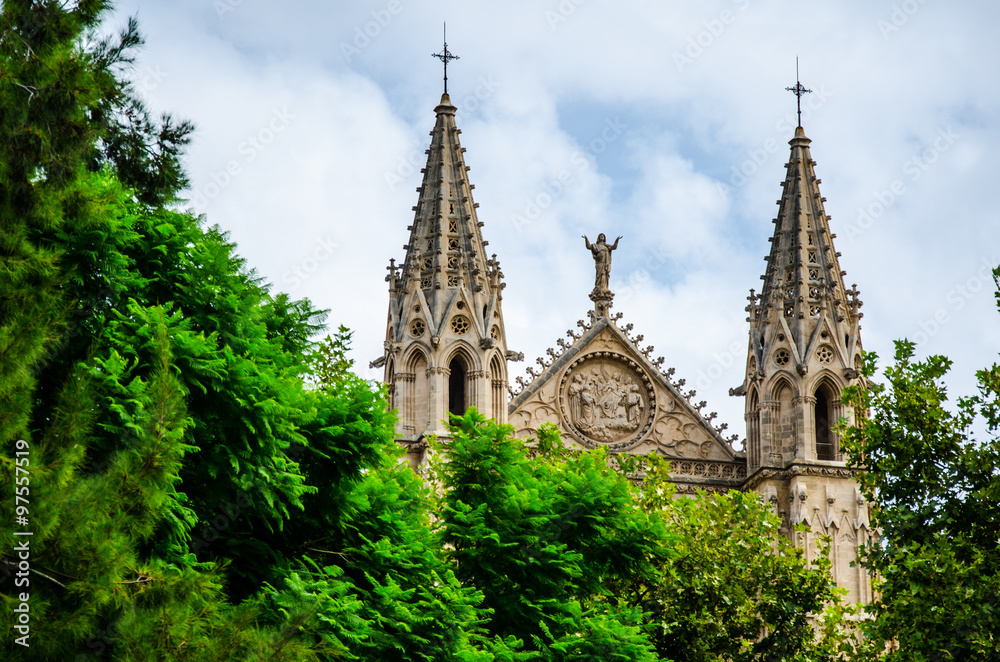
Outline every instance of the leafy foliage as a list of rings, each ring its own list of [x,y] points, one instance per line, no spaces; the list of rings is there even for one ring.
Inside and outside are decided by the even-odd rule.
[[[659,516],[677,541],[670,556],[659,565],[653,580],[630,589],[647,610],[650,636],[661,659],[697,662],[771,660],[832,660],[845,633],[841,592],[831,578],[828,544],[817,551],[814,562],[807,561],[803,550],[779,530],[782,521],[753,493],[708,494],[700,491],[696,497],[677,499],[669,479],[669,463],[653,455],[645,460],[645,479],[639,500],[644,509]],[[819,636],[810,618],[818,618]]]
[[[873,520],[882,538],[865,549],[862,563],[876,572],[878,599],[862,629],[867,639],[858,652],[859,658],[897,660],[997,659],[1000,654],[1000,606],[997,602],[1000,591],[1000,484],[1000,440],[997,436],[1000,389],[1000,368],[996,365],[978,372],[979,395],[958,399],[953,410],[948,408],[947,390],[942,381],[952,363],[940,355],[917,361],[913,342],[897,341],[893,365],[885,370],[886,382],[849,390],[847,396],[857,412],[867,412],[845,435],[851,463],[867,469],[860,480],[867,496],[878,501]],[[874,378],[876,355],[866,356],[865,376]],[[985,437],[975,433],[985,429]]]
[[[530,458],[522,441],[511,438],[512,428],[486,419],[472,409],[464,416],[451,419],[452,439],[444,449],[447,458],[439,468],[442,483],[441,538],[459,581],[477,588],[484,596],[483,605],[493,613],[486,627],[490,635],[506,640],[523,640],[545,660],[591,659],[656,660],[641,630],[641,612],[634,607],[619,604],[609,589],[616,583],[648,572],[652,559],[667,553],[667,533],[632,503],[631,489],[626,479],[609,468],[604,452],[568,453],[561,450],[556,429],[547,425],[538,432],[542,456]]]
[[[172,206],[185,182],[179,156],[191,126],[167,117],[152,121],[124,75],[141,40],[134,20],[110,40],[95,37],[110,2],[11,1],[0,9],[0,438],[0,489],[10,495],[16,472],[12,441],[25,438],[31,449],[31,649],[5,638],[0,648],[23,659],[206,660],[652,660],[692,652],[692,659],[793,659],[804,651],[803,614],[828,598],[822,573],[808,575],[801,557],[775,539],[765,512],[743,497],[651,505],[650,496],[610,467],[606,453],[565,450],[553,428],[543,428],[531,447],[473,411],[451,422],[452,439],[438,447],[440,482],[426,481],[402,465],[383,391],[352,373],[347,328],[313,344],[325,317],[308,302],[273,293],[246,265],[225,233]],[[1,534],[0,627],[9,632],[15,623],[14,540],[7,528]],[[742,637],[756,626],[775,631],[757,647],[725,648],[721,628]],[[710,515],[747,528],[748,538],[723,535],[723,527],[696,530],[696,520]],[[773,544],[780,552],[753,569],[748,559]],[[0,500],[0,517],[13,521],[12,503]],[[717,585],[737,578],[735,594]]]

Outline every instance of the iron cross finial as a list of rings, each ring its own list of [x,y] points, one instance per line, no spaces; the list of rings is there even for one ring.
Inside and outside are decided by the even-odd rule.
[[[438,53],[432,54],[432,56],[438,58],[443,62],[444,70],[444,94],[448,94],[447,85],[448,78],[447,75],[447,68],[449,60],[455,60],[459,59],[459,56],[452,54],[448,49],[446,38],[446,24],[445,22],[443,35],[444,37],[443,41],[444,41],[443,49],[442,53]]]
[[[794,93],[797,98],[797,110],[798,126],[802,127],[801,112],[801,99],[804,94],[813,92],[811,90],[804,87],[799,80],[799,74],[798,57],[796,57],[796,77],[797,81],[795,87],[787,87],[786,90]]]

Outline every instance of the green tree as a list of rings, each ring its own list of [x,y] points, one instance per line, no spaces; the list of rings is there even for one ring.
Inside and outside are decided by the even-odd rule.
[[[447,563],[430,526],[434,502],[428,486],[401,459],[403,451],[392,438],[393,420],[388,414],[383,394],[352,372],[353,361],[348,358],[352,333],[342,325],[333,337],[327,336],[310,355],[311,371],[308,380],[312,388],[338,406],[327,419],[328,444],[313,443],[301,453],[300,468],[308,483],[318,489],[306,499],[306,510],[287,521],[282,535],[299,544],[280,566],[280,575],[268,595],[276,613],[299,614],[304,634],[344,659],[399,661],[434,660],[493,660],[484,647],[482,596],[473,586],[463,586]],[[344,438],[367,438],[373,435],[380,439],[377,456],[358,478],[345,481],[341,466],[354,459],[344,456]]]
[[[940,355],[916,361],[914,342],[896,341],[894,364],[885,370],[886,383],[871,382],[864,388],[854,387],[846,394],[856,411],[866,413],[846,432],[845,443],[852,465],[865,468],[860,480],[867,497],[876,505],[872,520],[881,537],[863,552],[862,563],[874,572],[876,601],[869,610],[871,619],[861,623],[866,643],[859,649],[858,658],[915,661],[1000,659],[1000,498],[1000,438],[1000,368],[996,364],[977,373],[979,394],[958,399],[950,408],[944,380],[952,361]],[[867,355],[864,374],[873,380],[877,356]]]
[[[5,2],[0,15],[0,222],[0,434],[3,444],[0,485],[10,495],[16,472],[14,440],[23,438],[31,449],[31,649],[21,649],[7,637],[1,646],[38,659],[73,659],[93,653],[116,659],[319,659],[326,643],[302,635],[300,615],[277,609],[292,568],[303,563],[309,542],[351,525],[339,505],[357,497],[365,471],[380,466],[392,437],[392,417],[379,393],[354,380],[337,392],[307,389],[303,381],[321,315],[307,303],[272,294],[245,265],[226,236],[190,215],[163,207],[184,182],[177,158],[188,125],[150,122],[121,75],[139,41],[133,21],[115,40],[91,39],[110,3],[15,2]],[[12,531],[3,529],[2,627],[10,633],[16,600]],[[359,603],[356,586],[330,585],[342,592],[336,610],[349,614]],[[302,513],[317,513],[321,483],[329,512],[288,524]],[[14,503],[3,499],[0,514],[12,522]],[[362,516],[387,517],[368,508]]]
[[[460,581],[481,591],[484,606],[492,613],[486,626],[489,635],[506,641],[522,640],[532,660],[656,660],[641,627],[642,615],[638,606],[621,603],[612,589],[617,585],[651,573],[651,559],[667,554],[670,535],[633,503],[629,481],[608,466],[608,456],[602,452],[569,452],[561,448],[557,431],[549,425],[540,429],[534,458],[530,456],[522,441],[511,438],[512,427],[486,420],[472,409],[462,417],[453,418],[450,427],[452,439],[439,448],[444,458],[438,468],[442,490],[439,526],[442,543]]]
[[[831,577],[828,544],[820,547],[812,564],[805,557],[804,551],[780,530],[781,522],[756,493],[729,492],[724,494],[699,492],[695,497],[677,499],[669,475],[669,463],[653,454],[642,461],[646,480],[639,487],[639,505],[662,519],[666,528],[676,537],[672,555],[663,558],[652,580],[629,588],[647,611],[647,629],[661,659],[688,662],[791,660],[811,661],[833,659],[847,634],[843,621],[844,610],[840,603],[841,592]]]

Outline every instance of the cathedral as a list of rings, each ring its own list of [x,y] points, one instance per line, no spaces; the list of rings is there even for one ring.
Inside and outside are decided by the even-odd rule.
[[[870,582],[864,570],[851,564],[870,535],[868,507],[843,459],[834,423],[849,414],[839,400],[843,389],[859,380],[861,303],[856,288],[846,289],[809,145],[801,124],[795,129],[761,289],[748,297],[749,336],[744,381],[730,393],[745,399],[746,442],[737,450],[737,436],[727,437],[682,389],[685,382],[650,352],[621,313],[611,313],[614,294],[607,288],[612,257],[618,242],[609,243],[604,235],[583,239],[595,263],[594,306],[582,326],[555,341],[555,348],[511,388],[507,363],[524,359],[507,347],[502,307],[503,277],[497,257],[488,254],[455,119],[455,111],[446,89],[434,112],[436,116],[402,264],[390,260],[388,271],[389,306],[384,354],[371,365],[383,369],[391,406],[399,412],[397,435],[415,469],[424,461],[428,436],[447,436],[443,420],[474,406],[487,417],[512,424],[518,436],[529,437],[546,421],[560,428],[564,439],[585,448],[605,447],[611,453],[657,454],[669,460],[678,495],[704,491],[752,490],[761,494],[810,558],[818,552],[819,536],[830,536],[834,577],[852,602],[871,602]],[[793,90],[800,98],[805,90],[798,83]],[[800,522],[808,530],[793,532]]]

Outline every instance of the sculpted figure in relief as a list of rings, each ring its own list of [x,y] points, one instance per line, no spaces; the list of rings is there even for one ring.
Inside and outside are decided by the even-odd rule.
[[[572,424],[585,435],[596,441],[608,443],[618,441],[624,436],[634,433],[641,426],[644,407],[644,399],[639,385],[629,373],[614,369],[607,364],[572,374],[566,392],[568,411]]]
[[[633,383],[630,387],[626,399],[627,420],[630,425],[638,426],[639,420],[639,413],[641,408],[642,400],[638,385]]]

